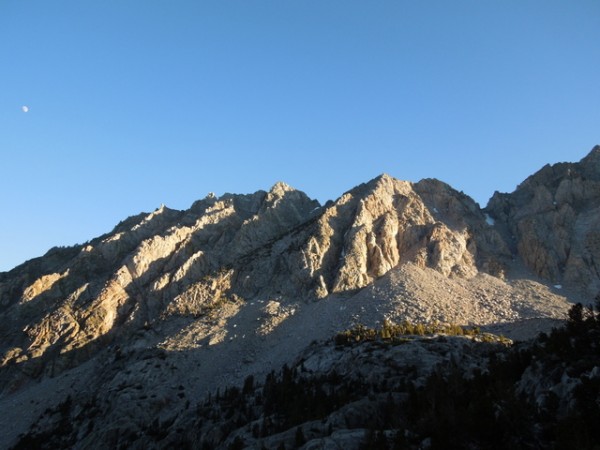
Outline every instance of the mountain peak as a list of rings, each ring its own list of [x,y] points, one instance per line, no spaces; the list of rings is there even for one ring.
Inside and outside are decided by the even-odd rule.
[[[407,183],[393,177],[386,173],[382,173],[370,181],[369,184],[373,184],[377,186],[382,185],[388,185],[398,183]]]
[[[412,183],[395,178],[386,173],[382,173],[365,184],[372,190],[377,191],[382,189],[390,193],[399,189],[403,191],[409,191]]]
[[[600,145],[595,145],[592,149],[580,162],[581,164],[588,165],[595,165],[599,167],[600,169]]]
[[[64,423],[73,410],[73,440],[52,447],[88,447],[99,441],[118,446],[115,436],[161,439],[160,448],[177,445],[160,434],[206,404],[201,393],[272,371],[274,364],[285,363],[308,344],[356,324],[371,326],[383,320],[505,326],[507,330],[526,319],[561,318],[567,313],[567,296],[579,289],[597,292],[600,282],[594,261],[600,261],[597,225],[600,220],[600,181],[596,175],[600,153],[598,145],[582,162],[544,170],[514,194],[498,195],[485,212],[471,198],[438,180],[402,181],[383,173],[322,207],[304,193],[282,182],[251,194],[210,194],[182,212],[162,207],[130,218],[88,245],[56,250],[0,276],[0,406],[18,408],[19,414],[11,437],[0,432],[1,449],[30,427]],[[62,419],[47,419],[43,410],[57,403]],[[153,447],[156,442],[131,442],[127,446]],[[232,447],[225,440],[220,448]]]
[[[383,173],[379,175],[373,180],[377,180],[386,181],[395,180],[395,178],[386,173]]]
[[[297,190],[286,183],[282,181],[277,181],[271,188],[268,192],[275,194],[283,194],[287,192],[292,192]]]

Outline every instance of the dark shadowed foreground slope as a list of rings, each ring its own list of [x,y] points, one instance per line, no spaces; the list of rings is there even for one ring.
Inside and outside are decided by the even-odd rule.
[[[79,398],[68,397],[55,408],[47,410],[33,428],[22,437],[15,448],[191,448],[240,449],[244,448],[363,449],[495,449],[596,448],[600,443],[600,327],[600,301],[596,310],[584,310],[580,304],[571,310],[571,319],[566,326],[528,342],[511,345],[488,335],[419,337],[412,335],[393,335],[393,327],[382,328],[379,332],[358,327],[327,342],[311,345],[292,363],[259,379],[249,375],[242,384],[213,392],[198,402],[189,402],[184,386],[173,387],[175,396],[184,407],[174,416],[148,415],[147,421],[121,421],[121,428],[106,427],[106,417],[115,410],[103,393],[108,386],[103,385]],[[132,401],[141,394],[133,388]]]

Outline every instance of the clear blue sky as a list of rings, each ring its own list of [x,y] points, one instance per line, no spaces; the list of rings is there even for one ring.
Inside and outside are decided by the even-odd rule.
[[[0,221],[0,270],[6,270],[55,246],[81,243],[110,230],[125,217],[157,208],[161,203],[180,210],[209,193],[245,193],[266,189],[280,179],[323,202],[383,172],[413,182],[425,177],[440,178],[484,205],[495,190],[512,191],[520,181],[546,163],[580,160],[600,139],[600,1],[539,0],[454,1],[251,0],[211,1],[101,0],[0,0],[0,188],[2,203]]]

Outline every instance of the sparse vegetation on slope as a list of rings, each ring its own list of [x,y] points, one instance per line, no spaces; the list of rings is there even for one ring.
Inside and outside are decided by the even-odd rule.
[[[346,341],[342,348],[332,342],[312,345],[295,364],[272,372],[260,384],[251,376],[240,386],[217,391],[170,420],[158,420],[135,433],[124,433],[113,443],[130,448],[168,448],[235,449],[324,448],[328,443],[347,449],[505,449],[560,449],[564,448],[595,449],[600,443],[600,327],[600,301],[595,308],[574,305],[567,324],[533,340],[508,346],[498,343],[480,342],[461,336],[443,336],[415,337],[401,345],[389,345],[394,341],[360,327],[360,332],[373,338]],[[55,424],[49,429],[32,429],[15,448],[57,448],[73,442],[75,433],[84,434],[94,428],[93,421],[82,421],[81,407],[67,403],[51,412],[45,422]]]
[[[408,336],[444,335],[449,336],[470,336],[482,341],[496,341],[508,343],[511,341],[502,336],[498,336],[488,333],[482,333],[479,327],[466,327],[454,324],[445,324],[435,323],[431,324],[423,323],[413,323],[408,321],[404,321],[400,324],[396,324],[386,319],[385,318],[380,329],[371,328],[360,324],[355,325],[353,328],[340,332],[335,337],[335,341],[336,345],[346,345],[363,341],[384,340],[389,340],[392,342],[406,342]]]

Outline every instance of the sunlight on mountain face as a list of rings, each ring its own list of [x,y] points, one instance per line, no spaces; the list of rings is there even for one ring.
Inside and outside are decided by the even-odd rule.
[[[18,441],[18,432],[31,439],[54,435],[53,447],[100,442],[124,445],[127,438],[150,447],[203,442],[207,448],[241,448],[239,442],[276,449],[281,443],[277,434],[286,424],[268,415],[277,400],[269,390],[277,381],[271,371],[295,363],[297,374],[285,372],[282,380],[311,376],[328,386],[324,392],[307,390],[299,403],[336,394],[340,380],[390,380],[391,366],[400,386],[420,388],[428,374],[456,366],[471,378],[487,370],[487,352],[503,351],[515,339],[528,339],[561,323],[574,300],[586,299],[600,282],[592,261],[600,258],[596,227],[600,200],[600,146],[580,162],[546,166],[511,194],[496,194],[484,210],[468,196],[433,178],[411,183],[383,175],[349,190],[341,198],[322,207],[305,194],[279,182],[271,190],[245,195],[208,196],[182,212],[165,208],[125,219],[109,233],[80,246],[56,248],[0,277],[0,386],[0,410],[17,406],[21,416],[10,433],[0,436],[0,446]],[[264,425],[217,436],[209,433],[213,422],[192,425],[211,408],[214,391],[227,388],[224,398],[232,402],[242,383],[249,397],[255,387],[267,396]],[[323,423],[328,414],[320,410],[318,417],[294,415],[319,422],[319,432],[345,448],[355,448],[365,434],[362,422],[356,422],[361,431],[346,429],[349,415],[340,410]],[[301,429],[296,440],[287,431],[282,438],[290,448],[309,437]],[[255,420],[252,408],[237,411],[236,421]],[[39,442],[22,439],[22,448],[35,448]],[[72,428],[59,430],[52,427],[68,420]],[[157,416],[162,432],[155,434]],[[220,415],[216,410],[208,415],[212,420]],[[299,378],[288,390],[303,384]],[[265,376],[264,389],[256,387]],[[373,416],[362,409],[359,416]],[[428,333],[436,336],[413,339]],[[226,430],[220,421],[213,426]],[[204,430],[199,438],[193,430]]]

